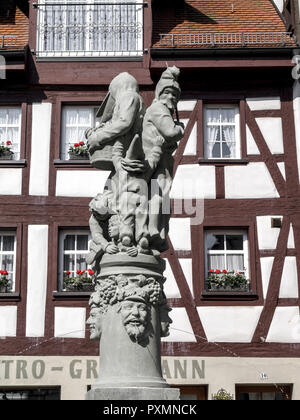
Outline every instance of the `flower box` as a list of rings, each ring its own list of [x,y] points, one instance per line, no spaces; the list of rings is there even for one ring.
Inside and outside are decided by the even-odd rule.
[[[3,140],[0,144],[0,160],[9,160],[13,159],[13,154],[15,153],[11,150],[12,146],[12,142],[9,140],[5,142]]]
[[[211,283],[208,290],[211,291],[230,292],[249,292],[249,286],[247,285],[237,287],[227,286],[221,286],[217,284]]]
[[[229,272],[226,270],[210,270],[209,275],[206,281],[207,285],[207,291],[219,291],[224,292],[225,291],[234,292],[250,292],[250,283],[243,273],[239,272]]]
[[[75,143],[69,147],[68,153],[69,153],[70,160],[76,160],[89,159],[88,149],[86,144],[82,141],[78,143]]]
[[[82,154],[78,154],[73,152],[69,152],[69,159],[72,160],[88,160],[89,158],[89,157],[88,153]]]
[[[65,290],[67,291],[78,292],[93,292],[94,290],[94,285],[91,283],[84,283],[79,287],[80,286],[75,286],[71,284],[67,285],[66,286]]]
[[[77,271],[75,276],[71,276],[71,272],[66,270],[65,274],[64,279],[64,290],[66,291],[79,292],[93,292],[94,290],[94,285],[93,281],[94,271],[90,269],[86,270],[77,270]],[[92,277],[87,277],[87,273],[90,276]]]
[[[13,158],[13,153],[11,152],[5,152],[1,154],[0,155],[0,160],[12,160]]]
[[[9,292],[11,287],[10,282],[7,276],[8,276],[8,272],[5,270],[0,270],[0,293],[7,293]]]

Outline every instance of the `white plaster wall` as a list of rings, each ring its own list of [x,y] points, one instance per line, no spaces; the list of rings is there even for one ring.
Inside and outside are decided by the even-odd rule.
[[[297,156],[298,168],[299,178],[300,180],[300,85],[299,81],[296,81],[294,85],[294,93],[293,106],[294,112],[295,130],[296,138]]]
[[[282,216],[258,216],[257,219],[257,225],[258,241],[259,249],[264,250],[272,249],[276,249],[277,245],[278,238],[280,233],[280,228],[272,228],[271,225],[271,218],[282,218]]]
[[[178,111],[193,111],[197,102],[196,100],[180,100],[178,104]]]
[[[185,308],[172,308],[172,311],[170,312],[170,316],[173,322],[170,326],[170,336],[162,338],[162,341],[167,342],[195,342],[196,340]]]
[[[260,162],[258,163],[250,163],[244,166],[225,166],[225,197],[229,199],[252,198],[278,198],[279,196],[275,186],[265,163]]]
[[[22,169],[20,168],[4,168],[0,169],[0,194],[3,195],[21,195],[22,191]]]
[[[260,152],[255,141],[253,136],[247,124],[246,126],[246,132],[247,150],[247,154],[254,155],[259,155],[260,153]]]
[[[48,225],[28,225],[28,244],[27,267],[27,291],[26,314],[26,337],[40,337],[44,336],[45,318],[46,294],[47,288],[48,251]]]
[[[282,119],[273,117],[271,118],[256,118],[259,127],[270,150],[274,154],[284,154],[283,140]]]
[[[290,224],[290,229],[288,239],[288,243],[287,247],[291,249],[295,248],[294,233],[292,224]]]
[[[197,307],[198,312],[204,329],[209,342],[242,342],[247,343],[251,341],[261,314],[263,307],[257,306],[246,307],[228,306],[216,307],[210,306],[212,307]]]
[[[49,160],[50,144],[51,122],[52,103],[34,103],[32,109],[32,129],[31,152],[30,170],[29,189],[29,195],[48,196],[49,178]]]
[[[263,290],[263,294],[264,300],[266,297],[268,292],[269,282],[274,260],[274,257],[266,257],[260,259],[261,267],[262,282]]]
[[[2,340],[6,338],[7,337],[16,337],[17,317],[17,306],[0,306],[0,341],[2,338]]]
[[[170,194],[170,197],[174,199],[187,199],[198,198],[215,199],[216,195],[215,178],[215,170],[214,166],[184,165],[179,165],[175,176]]]
[[[181,296],[180,291],[179,291],[175,277],[171,267],[168,261],[168,259],[165,259],[166,263],[166,269],[164,272],[164,277],[166,277],[166,281],[164,284],[164,291],[166,295],[167,298],[180,298]]]
[[[173,246],[175,250],[191,250],[191,245],[190,222],[190,218],[171,218],[169,228],[169,236]]]
[[[54,329],[54,337],[75,338],[85,338],[86,318],[86,310],[87,309],[83,308],[56,307],[55,306],[55,310]]]
[[[267,342],[288,343],[300,343],[300,325],[299,306],[295,307],[277,307],[272,321],[268,335],[266,340]]]
[[[78,171],[74,170],[61,170],[57,172],[56,187],[56,196],[71,197],[93,197],[99,193],[103,191],[105,184],[110,173],[107,171],[100,171],[82,170]]]
[[[275,4],[281,13],[283,10],[284,0],[274,0],[274,1]]]
[[[190,258],[183,258],[179,259],[179,261],[180,264],[186,279],[188,285],[192,295],[194,298],[193,283],[192,262],[192,259]]]
[[[281,162],[277,163],[279,169],[284,179],[286,180],[286,179],[285,163],[284,162]]]
[[[248,98],[246,99],[247,103],[252,111],[261,110],[280,110],[281,106],[280,97],[264,97],[266,98],[260,97],[262,98]]]
[[[286,257],[285,259],[282,276],[280,289],[279,298],[299,298],[298,280],[296,260],[296,257]]]
[[[185,148],[184,155],[195,155],[197,152],[197,121],[194,125],[188,140]]]

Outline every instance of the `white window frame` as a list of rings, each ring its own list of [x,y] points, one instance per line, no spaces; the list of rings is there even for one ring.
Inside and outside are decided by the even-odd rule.
[[[248,231],[243,229],[244,230],[238,229],[240,230],[230,229],[207,229],[205,232],[205,274],[206,272],[205,278],[208,276],[210,267],[208,265],[208,257],[210,254],[217,255],[225,255],[225,267],[219,267],[220,270],[227,269],[226,259],[226,255],[235,255],[239,254],[244,256],[244,269],[239,271],[244,274],[246,278],[250,278],[250,263],[249,246]],[[220,235],[243,235],[243,250],[209,250],[207,246],[207,234]],[[224,238],[224,248],[226,248],[226,238]]]
[[[67,51],[65,46],[65,51],[44,51],[44,38],[40,27],[44,25],[45,16],[44,11],[47,3],[56,3],[59,5],[66,5],[72,2],[72,0],[39,0],[38,3],[41,6],[38,8],[37,31],[37,57],[40,58],[57,57],[66,58],[91,57],[89,58],[98,57],[139,57],[143,56],[144,34],[144,11],[143,0],[128,0],[127,3],[137,3],[138,10],[136,14],[137,18],[136,26],[141,28],[141,33],[137,33],[137,49],[128,51],[93,51],[91,47],[93,45],[87,29],[87,34],[85,38],[86,46],[85,45],[86,51]],[[93,5],[96,3],[114,3],[118,4],[124,1],[124,5],[126,5],[126,0],[87,0],[86,5]],[[86,19],[91,18],[92,12],[88,12]],[[66,36],[65,38],[64,45],[67,38]],[[81,0],[83,4],[84,0]]]
[[[91,239],[91,235],[88,230],[64,229],[59,232],[59,265],[58,280],[59,290],[62,291],[63,289],[63,280],[65,271],[64,268],[64,255],[75,255],[75,268],[74,275],[76,275],[77,268],[76,263],[76,254],[89,254],[89,246]],[[64,240],[67,235],[88,235],[88,248],[86,251],[82,250],[76,250],[78,249],[66,251],[64,249]],[[86,270],[91,267],[87,263]]]
[[[217,160],[230,159],[241,159],[241,146],[240,113],[240,109],[238,105],[232,104],[206,104],[204,107],[204,125],[203,123],[204,131],[204,157],[207,159]],[[208,123],[207,112],[210,109],[219,109],[219,111],[223,109],[235,109],[235,123],[234,121],[235,129],[236,156],[223,158],[222,156],[218,158],[216,157],[211,157],[207,156],[207,150],[208,138],[207,136],[208,132],[207,127],[212,126],[220,126],[218,127],[227,126],[232,126],[234,123],[226,123],[219,121],[219,123],[214,122],[212,123]],[[222,155],[222,146],[220,149]],[[222,130],[220,130],[221,135],[222,137]],[[222,145],[222,138],[220,143]]]
[[[7,140],[12,142],[11,148],[14,153],[13,158],[14,160],[18,160],[20,159],[21,137],[21,132],[22,114],[22,110],[21,106],[0,106],[1,111],[2,110],[6,110],[6,124],[1,124],[0,122],[0,128],[4,128],[6,133],[8,128],[18,128],[18,135],[16,139],[10,139],[6,134],[4,139],[0,139],[0,143],[4,142],[4,146]],[[13,124],[8,124],[8,110],[11,110],[9,109],[18,110],[19,112],[19,120],[17,125]]]
[[[13,265],[12,280],[11,287],[10,291],[12,292],[15,291],[16,279],[16,261],[17,241],[17,236],[15,231],[7,231],[1,230],[0,233],[0,270],[4,270],[4,268],[2,265],[2,260],[3,256],[8,255],[13,255]],[[13,236],[14,238],[14,250],[12,251],[3,251],[3,236]]]
[[[91,128],[96,126],[100,123],[100,119],[96,118],[96,113],[99,107],[95,106],[91,106],[85,105],[81,106],[73,105],[65,105],[62,107],[61,118],[61,145],[60,149],[61,151],[60,156],[61,154],[61,159],[65,160],[69,160],[68,150],[70,146],[77,142],[81,141],[77,135],[78,138],[74,138],[74,142],[67,143],[66,136],[66,128],[76,128],[78,133],[78,128]],[[90,116],[90,120],[88,125],[83,124],[79,124],[79,116],[80,110],[86,110],[88,109],[91,111]],[[72,109],[77,111],[76,124],[68,124],[66,118],[67,111]],[[81,140],[86,142],[86,138]]]

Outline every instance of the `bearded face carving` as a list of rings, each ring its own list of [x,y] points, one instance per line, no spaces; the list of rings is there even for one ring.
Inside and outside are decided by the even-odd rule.
[[[147,327],[149,317],[147,305],[141,301],[125,300],[120,305],[119,310],[123,324],[128,334],[132,341],[139,343],[141,342],[145,334]]]
[[[86,322],[90,329],[90,339],[92,340],[96,340],[100,338],[102,330],[102,317],[103,315],[99,309],[100,308],[93,307],[90,312],[90,316]]]
[[[90,316],[87,322],[90,329],[90,339],[95,340],[101,338],[102,325],[109,307],[112,307],[119,314],[122,323],[128,335],[133,342],[144,346],[148,344],[149,338],[153,332],[153,327],[151,321],[151,308],[154,307],[158,308],[161,328],[160,333],[163,338],[169,335],[169,324],[173,322],[168,315],[170,309],[168,305],[162,288],[162,284],[165,279],[159,281],[151,277],[147,277],[143,275],[131,276],[118,275],[99,280],[96,285],[95,292],[91,295],[89,303],[90,307]]]

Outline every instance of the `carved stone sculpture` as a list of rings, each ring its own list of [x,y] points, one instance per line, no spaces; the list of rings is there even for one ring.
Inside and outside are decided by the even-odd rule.
[[[90,316],[87,322],[90,327],[91,339],[100,340],[100,367],[99,378],[87,395],[87,399],[178,399],[178,390],[171,389],[162,377],[160,355],[160,338],[168,335],[171,322],[169,315],[170,310],[163,289],[165,264],[159,253],[168,248],[167,241],[170,213],[164,214],[164,200],[168,200],[172,182],[173,162],[173,153],[184,134],[184,124],[172,119],[181,93],[178,82],[179,70],[173,66],[164,72],[157,86],[154,103],[146,111],[135,79],[127,73],[122,73],[111,82],[108,96],[100,108],[101,123],[99,127],[89,129],[86,133],[91,163],[98,169],[110,169],[111,173],[103,193],[99,193],[90,203],[90,225],[92,240],[87,260],[96,273],[95,290],[90,299]]]

